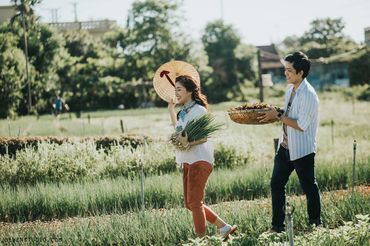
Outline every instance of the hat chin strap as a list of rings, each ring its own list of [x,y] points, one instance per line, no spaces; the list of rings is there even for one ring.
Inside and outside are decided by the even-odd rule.
[[[160,74],[161,79],[163,76],[166,76],[167,80],[170,82],[173,87],[175,87],[175,85],[171,79],[168,75],[170,72],[165,70],[163,70]]]

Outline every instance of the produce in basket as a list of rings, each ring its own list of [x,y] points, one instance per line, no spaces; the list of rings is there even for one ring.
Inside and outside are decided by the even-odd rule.
[[[230,119],[237,123],[244,124],[264,124],[271,123],[277,121],[277,119],[273,119],[266,122],[260,122],[259,118],[258,120],[257,118],[261,116],[261,113],[263,113],[267,112],[271,110],[271,107],[275,108],[279,112],[283,113],[283,110],[278,107],[274,106],[270,104],[262,103],[255,103],[251,104],[243,104],[243,105],[232,108],[229,109],[228,112]]]
[[[186,133],[188,137],[188,141],[191,142],[199,140],[210,137],[211,136],[217,131],[221,129],[223,125],[216,122],[215,123],[215,118],[210,114],[206,114],[198,118],[192,120],[188,122],[183,131],[173,133],[170,138],[170,143],[174,145],[178,150],[186,150],[189,148],[184,147],[179,140],[179,135],[185,136],[185,132]]]

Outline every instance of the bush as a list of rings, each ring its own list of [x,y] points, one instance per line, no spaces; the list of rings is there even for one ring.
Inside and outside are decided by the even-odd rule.
[[[359,54],[359,55],[356,59],[352,60],[349,64],[348,73],[349,71],[350,82],[351,86],[356,85],[365,85],[365,84],[369,85],[370,83],[370,69],[369,71],[370,63],[370,50],[366,48],[364,48]]]
[[[37,150],[40,143],[44,142],[54,144],[60,145],[64,143],[87,142],[92,142],[96,144],[96,150],[101,148],[106,149],[110,149],[111,146],[115,145],[136,147],[143,144],[145,139],[148,137],[136,135],[122,135],[118,137],[86,137],[82,138],[76,137],[57,137],[53,136],[39,137],[0,137],[0,155],[4,155],[7,154],[11,156],[15,156],[17,151],[22,150],[26,148],[31,148]],[[146,140],[150,142],[152,140]]]
[[[333,90],[336,91],[341,91],[345,98],[349,99],[353,99],[355,98],[359,100],[369,101],[370,99],[370,85],[356,85],[358,86],[354,86],[346,88],[337,88]]]
[[[238,150],[233,147],[227,146],[220,144],[215,150],[215,155],[214,153],[215,161],[215,168],[224,168],[233,169],[237,167],[246,165],[247,164],[249,159],[249,155],[245,156],[241,153],[237,151]]]
[[[365,101],[370,101],[370,85],[365,85],[364,87],[363,85],[363,90],[361,91],[357,97],[357,99]]]

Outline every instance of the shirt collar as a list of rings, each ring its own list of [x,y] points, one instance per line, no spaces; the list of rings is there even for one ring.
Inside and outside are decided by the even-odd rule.
[[[195,101],[193,100],[183,106],[181,110],[186,110],[186,111],[195,105]]]
[[[307,81],[306,78],[304,78],[298,88],[295,92],[296,92],[296,94],[301,91],[305,89],[307,85]],[[293,88],[294,90],[294,87]]]

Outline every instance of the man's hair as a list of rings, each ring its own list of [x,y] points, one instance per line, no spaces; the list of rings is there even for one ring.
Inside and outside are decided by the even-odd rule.
[[[287,55],[284,60],[288,62],[292,63],[293,67],[296,71],[298,73],[301,71],[303,71],[303,76],[301,77],[305,78],[308,76],[311,64],[311,62],[308,57],[304,53],[299,51],[300,52],[295,52],[292,54]]]

